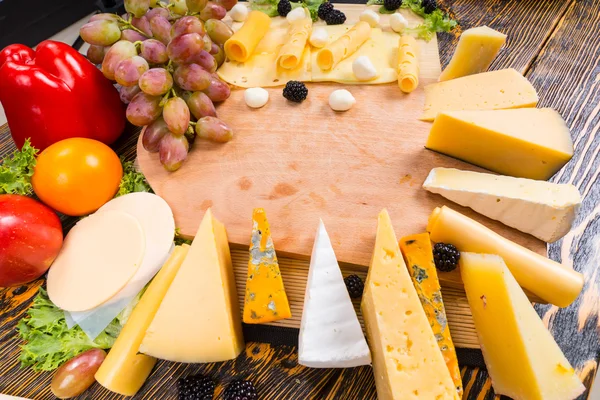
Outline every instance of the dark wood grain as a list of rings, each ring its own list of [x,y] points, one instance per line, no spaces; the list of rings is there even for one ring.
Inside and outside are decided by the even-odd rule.
[[[570,182],[578,186],[585,198],[573,231],[562,240],[549,248],[550,256],[582,272],[586,279],[584,292],[573,305],[565,309],[537,305],[537,309],[569,360],[579,372],[587,388],[591,386],[600,356],[599,326],[600,301],[598,264],[600,260],[600,187],[597,183],[600,169],[599,145],[600,107],[600,2],[593,0],[568,1],[502,0],[446,0],[444,4],[450,7],[464,29],[485,24],[509,34],[509,41],[492,68],[513,67],[524,72],[538,90],[542,106],[554,107],[565,117],[571,129],[576,147],[576,157],[554,178],[561,182]],[[175,399],[175,378],[198,372],[205,372],[225,383],[234,377],[249,377],[257,385],[262,399],[376,399],[371,369],[367,367],[344,370],[324,370],[308,369],[298,366],[295,347],[249,343],[245,353],[235,361],[203,365],[189,365],[161,362],[136,399]],[[22,288],[0,289],[0,392],[40,399],[54,399],[49,390],[50,374],[36,374],[29,370],[20,370],[17,362],[19,342],[15,330],[16,324],[27,308],[38,287],[38,281]],[[495,398],[487,373],[481,369],[462,367],[465,399],[491,400]],[[456,35],[440,35],[440,53],[443,65],[449,61],[457,39]],[[130,159],[134,158],[136,134],[130,133],[115,146],[118,153]],[[87,399],[121,399],[96,385],[81,397]],[[13,149],[5,126],[0,129],[0,157]],[[588,391],[580,399],[588,398]]]

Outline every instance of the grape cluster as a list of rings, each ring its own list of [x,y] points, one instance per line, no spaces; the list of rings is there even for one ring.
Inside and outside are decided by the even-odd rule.
[[[154,0],[125,0],[126,15],[120,16],[113,14],[96,14],[80,29],[80,35],[90,46],[87,55],[90,61],[101,66],[102,73],[109,79],[117,82],[121,99],[127,106],[126,116],[130,123],[144,128],[142,132],[142,144],[148,152],[158,152],[160,161],[166,170],[176,171],[186,159],[190,147],[197,137],[218,142],[228,142],[233,134],[231,128],[217,117],[214,103],[225,101],[230,95],[230,87],[217,76],[216,70],[225,60],[223,45],[234,32],[222,20],[238,0],[169,0],[165,2]]]

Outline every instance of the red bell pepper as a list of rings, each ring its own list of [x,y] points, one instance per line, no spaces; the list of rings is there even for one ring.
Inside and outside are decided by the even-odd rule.
[[[111,145],[125,129],[125,112],[117,91],[98,69],[76,50],[63,43],[48,40],[39,44],[35,50],[20,44],[9,45],[0,52],[0,100],[5,111],[13,139],[17,146],[21,148],[26,138],[30,138],[33,146],[41,150],[58,141],[73,137],[82,137],[94,139]]]

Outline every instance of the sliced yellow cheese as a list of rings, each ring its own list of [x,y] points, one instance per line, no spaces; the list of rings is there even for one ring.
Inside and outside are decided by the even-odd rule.
[[[165,360],[189,363],[203,363],[224,361],[236,358],[245,347],[242,331],[239,306],[229,247],[225,227],[213,216],[210,207],[206,212],[187,256],[163,300],[151,324],[139,349],[141,353]],[[191,316],[188,310],[193,310]]]
[[[330,70],[341,61],[356,52],[367,40],[371,34],[371,27],[366,21],[360,21],[350,29],[333,42],[327,45],[317,53],[317,64],[321,70]]]
[[[501,174],[532,179],[548,180],[573,157],[573,145],[569,129],[560,115],[550,108],[538,109],[525,109],[482,111],[456,111],[440,113],[435,120],[426,143],[426,147],[482,167]]]
[[[229,60],[244,62],[248,60],[252,55],[257,46],[269,30],[271,21],[269,16],[262,12],[258,11],[251,11],[247,19],[241,29],[236,32],[225,42],[224,49],[226,55]]]
[[[460,399],[419,298],[405,264],[387,211],[383,210],[379,215],[375,247],[366,282],[361,306],[373,359],[373,364],[378,400]]]
[[[399,244],[414,285],[420,300],[445,361],[447,367],[452,377],[459,398],[462,398],[463,391],[461,374],[455,349],[450,332],[437,273],[433,257],[433,252],[429,233],[422,233],[408,236],[401,238]]]
[[[500,49],[506,40],[506,35],[486,26],[482,26],[465,30],[461,35],[456,49],[449,64],[443,71],[439,78],[439,82],[479,73],[486,71],[498,53]]]
[[[439,112],[445,111],[468,110],[488,110],[535,107],[538,101],[538,97],[535,88],[520,73],[513,69],[504,69],[464,77],[425,86],[425,105],[422,120],[433,121]]]
[[[461,253],[460,270],[487,368],[496,395],[505,395],[515,400],[569,400],[577,398],[586,389],[568,361],[502,259],[494,255]]]
[[[264,209],[258,208],[253,210],[253,225],[250,248],[250,255],[244,305],[243,319],[244,323],[253,324],[270,322],[291,317],[291,313],[270,232],[269,224]]]
[[[277,59],[277,65],[282,68],[289,70],[297,68],[300,64],[303,56],[308,39],[312,31],[312,20],[309,18],[293,21],[290,25],[287,40],[280,50]]]
[[[566,307],[576,299],[583,287],[583,276],[579,273],[556,262],[531,251],[501,236],[477,222],[445,206],[434,210],[429,219],[427,230],[430,234],[433,242],[452,243],[459,251],[492,254],[501,256],[514,276],[521,286],[548,302],[561,307]]]
[[[157,359],[139,353],[139,347],[163,299],[175,277],[189,250],[189,245],[176,246],[168,260],[155,277],[132,312],[109,353],[95,375],[95,379],[103,386],[109,390],[127,396],[132,396],[136,394],[146,380],[155,364]]]
[[[417,88],[419,81],[419,46],[415,38],[409,35],[402,35],[399,40],[398,55],[398,63],[397,67],[398,77],[398,84],[401,90],[406,93],[409,93],[413,91]]]

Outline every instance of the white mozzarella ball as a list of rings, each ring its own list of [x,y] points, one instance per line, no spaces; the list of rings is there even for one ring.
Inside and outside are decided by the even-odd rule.
[[[401,14],[399,13],[395,13],[390,16],[390,26],[394,32],[402,33],[407,27],[408,29],[408,23],[407,19]]]
[[[268,91],[263,88],[259,87],[249,88],[245,90],[244,97],[246,103],[249,107],[254,108],[260,108],[264,106],[268,102],[269,96]]]
[[[249,12],[247,7],[246,5],[241,3],[237,3],[230,11],[230,15],[233,20],[237,22],[242,22],[246,20]]]
[[[312,31],[309,41],[309,43],[313,46],[317,48],[321,48],[325,46],[328,42],[329,36],[326,29],[322,27],[315,27]]]
[[[329,97],[329,104],[331,108],[335,111],[346,111],[350,109],[357,102],[353,96],[349,91],[344,89],[339,89],[341,90],[336,90],[331,93]]]
[[[380,19],[380,18],[379,14],[372,10],[368,9],[362,12],[359,18],[361,22],[362,21],[368,22],[370,26],[374,28],[378,26]]]
[[[377,77],[377,71],[375,67],[371,61],[368,56],[358,56],[354,61],[352,65],[352,69],[355,76],[359,81],[368,81],[373,79]]]
[[[306,10],[302,7],[298,7],[289,12],[287,16],[286,17],[287,21],[291,23],[295,21],[300,20],[307,18],[307,14]]]

